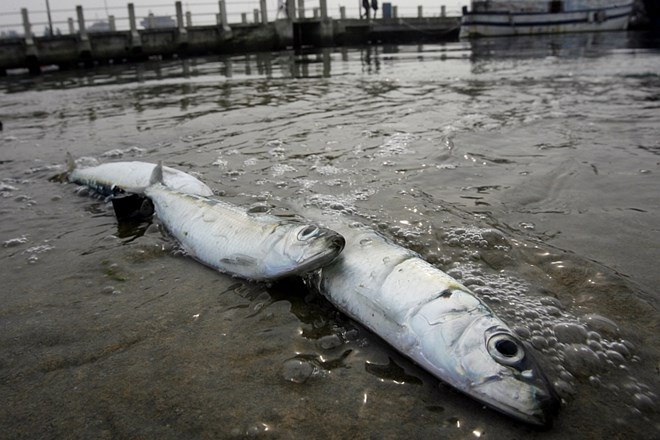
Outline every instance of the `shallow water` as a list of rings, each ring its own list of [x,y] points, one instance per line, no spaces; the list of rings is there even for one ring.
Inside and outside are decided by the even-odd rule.
[[[0,210],[2,297],[0,345],[0,418],[6,438],[347,438],[658,438],[658,407],[660,364],[658,294],[660,153],[660,44],[656,35],[613,33],[544,38],[483,40],[473,43],[332,50],[307,54],[281,53],[160,61],[43,75],[37,78],[12,76],[1,79]],[[66,151],[90,163],[125,159],[164,162],[200,177],[224,199],[243,206],[270,205],[274,213],[304,215],[319,207],[364,221],[466,283],[532,346],[563,399],[554,428],[543,433],[519,424],[440,384],[296,279],[267,286],[221,275],[186,257],[156,222],[117,225],[110,204],[72,186],[48,180],[62,171]]]

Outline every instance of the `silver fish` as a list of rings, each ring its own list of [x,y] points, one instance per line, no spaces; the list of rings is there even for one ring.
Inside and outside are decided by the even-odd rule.
[[[175,191],[162,184],[162,165],[154,169],[150,187],[146,187],[145,194],[153,203],[158,217],[187,253],[201,262],[222,272],[253,280],[272,280],[292,275],[300,275],[328,264],[336,258],[344,247],[344,238],[335,232],[312,224],[287,220],[266,214],[252,214],[241,208],[216,199]]]
[[[137,161],[111,162],[88,168],[77,168],[72,156],[67,153],[68,181],[90,187],[100,194],[108,196],[123,192],[141,194],[149,184],[151,176],[157,164]],[[211,188],[191,175],[179,170],[168,167],[163,167],[163,184],[172,189],[185,193],[207,196],[213,195]]]
[[[319,291],[343,312],[368,328],[439,379],[470,396],[503,413],[530,424],[548,426],[558,407],[558,397],[533,358],[527,346],[520,342],[506,324],[497,317],[492,310],[456,280],[422,259],[414,252],[397,245],[363,225],[325,216],[316,219],[342,234],[346,240],[345,249],[335,262],[319,270],[310,278]]]

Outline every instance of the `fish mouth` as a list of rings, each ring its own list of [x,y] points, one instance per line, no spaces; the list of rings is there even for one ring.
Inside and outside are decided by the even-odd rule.
[[[312,256],[310,259],[317,268],[330,264],[338,257],[345,247],[346,242],[344,237],[335,231],[328,229],[323,229],[321,233],[321,238],[323,238],[324,248]]]
[[[329,265],[334,262],[344,249],[345,245],[345,238],[335,231],[325,228],[319,228],[316,239],[319,240],[319,245],[320,249],[315,253],[306,255],[298,260],[298,265],[290,270],[281,273],[275,278],[279,279],[295,275],[303,275]],[[269,278],[272,279],[271,275]]]
[[[527,387],[521,388],[517,381],[505,380],[496,380],[484,383],[474,388],[476,393],[472,396],[499,412],[525,423],[541,429],[550,429],[560,406],[560,400],[555,390],[544,376],[537,377],[534,384],[528,383]]]

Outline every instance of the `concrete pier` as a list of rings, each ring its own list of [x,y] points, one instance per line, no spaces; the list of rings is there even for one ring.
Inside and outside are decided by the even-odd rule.
[[[184,14],[181,0],[175,2],[175,27],[153,27],[154,17],[146,20],[146,29],[138,29],[134,4],[128,3],[128,30],[116,30],[116,16],[108,16],[109,30],[89,33],[82,6],[76,7],[76,31],[73,19],[69,20],[70,33],[65,35],[50,35],[39,37],[33,35],[28,11],[24,8],[21,12],[24,36],[0,39],[0,75],[9,69],[26,68],[37,74],[43,66],[56,64],[62,68],[99,63],[132,61],[151,57],[192,56],[200,54],[267,51],[301,47],[327,47],[335,45],[358,45],[374,43],[413,43],[457,39],[460,22],[460,17],[446,17],[444,8],[441,17],[396,18],[396,6],[391,18],[371,19],[347,19],[345,9],[339,11],[342,18],[334,19],[328,15],[327,0],[286,0],[286,14],[280,13],[275,21],[269,21],[266,0],[258,0],[259,9],[253,9],[253,22],[247,23],[248,12],[243,14],[243,23],[229,24],[226,11],[226,0],[219,0],[215,25],[194,25],[190,10]]]

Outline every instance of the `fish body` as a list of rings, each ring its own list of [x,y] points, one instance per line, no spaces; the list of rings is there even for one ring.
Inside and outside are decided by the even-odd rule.
[[[157,164],[138,161],[111,162],[87,168],[77,168],[70,155],[67,159],[69,168],[68,181],[90,187],[100,194],[108,196],[124,192],[138,194],[142,194],[145,188],[150,185],[150,178]],[[171,189],[190,194],[196,194],[204,196],[209,196],[213,194],[211,188],[193,176],[182,171],[168,167],[163,167],[163,184]]]
[[[335,232],[309,223],[287,220],[268,214],[253,214],[244,209],[217,199],[175,191],[160,183],[155,183],[145,189],[145,194],[153,203],[156,214],[169,231],[180,243],[187,253],[201,262],[222,272],[253,280],[272,280],[292,275],[301,275],[332,262],[344,248],[344,238]]]
[[[459,282],[424,260],[412,251],[397,245],[363,225],[326,217],[322,223],[345,236],[346,245],[341,255],[331,264],[319,270],[311,277],[318,290],[343,312],[365,326],[442,381],[499,411],[530,424],[547,426],[558,406],[558,398],[526,347],[486,304],[481,301]]]

